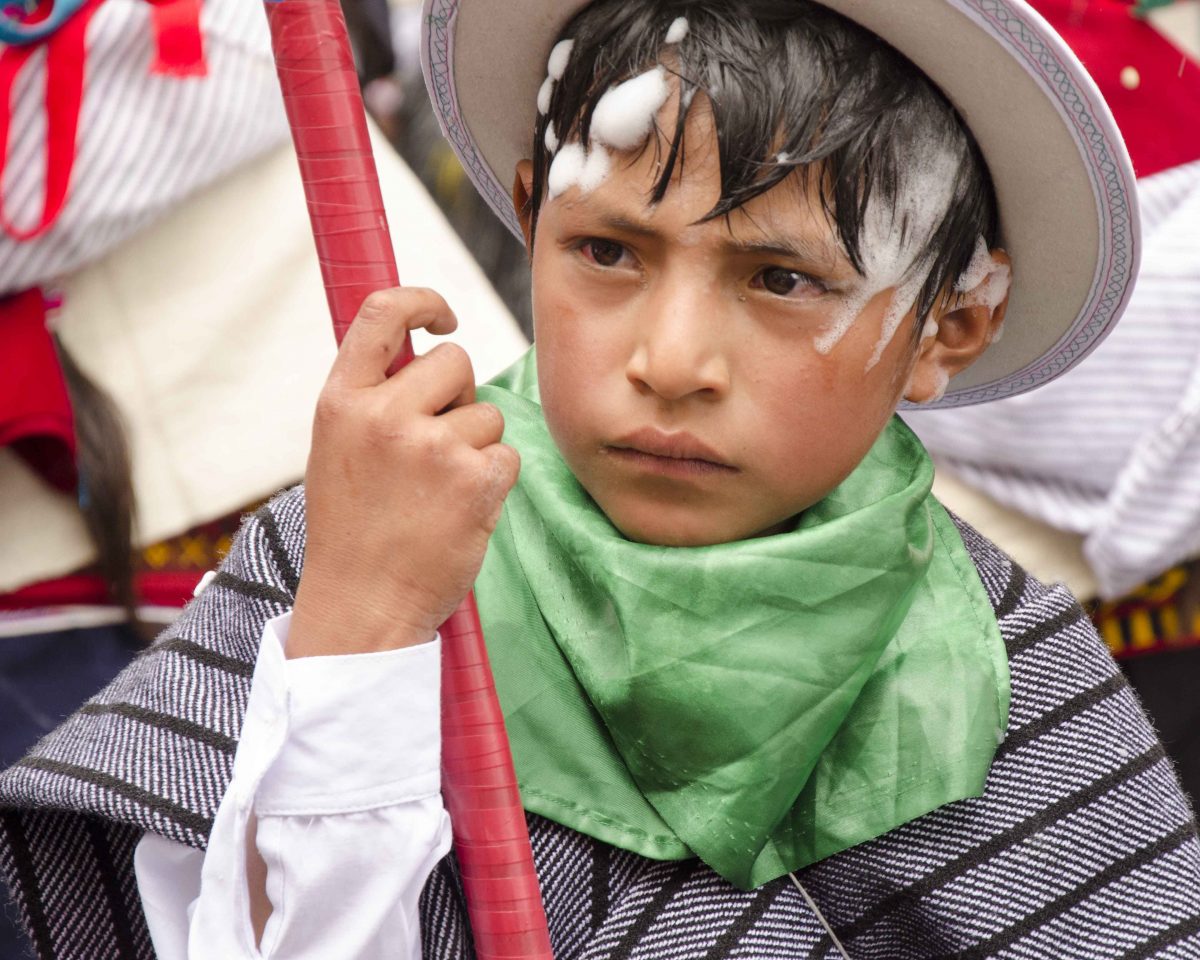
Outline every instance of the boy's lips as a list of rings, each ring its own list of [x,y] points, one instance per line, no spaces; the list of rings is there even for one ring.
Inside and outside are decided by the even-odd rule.
[[[737,472],[737,468],[727,462],[721,454],[696,437],[686,432],[667,432],[654,428],[642,428],[609,444],[604,448],[606,453],[627,463],[667,475],[690,476],[704,474]]]

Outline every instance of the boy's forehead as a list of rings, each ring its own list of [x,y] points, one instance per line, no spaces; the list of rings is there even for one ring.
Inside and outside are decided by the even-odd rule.
[[[684,243],[709,243],[731,253],[745,252],[776,253],[837,270],[854,272],[819,194],[820,176],[809,176],[801,166],[775,187],[718,218],[705,220],[722,195],[720,149],[709,98],[699,94],[688,112],[680,156],[661,202],[652,202],[653,188],[659,181],[677,119],[678,101],[674,96],[660,110],[651,139],[644,147],[615,156],[609,175],[592,190],[573,190],[552,201],[563,217],[580,224],[589,223],[628,234],[668,238]]]

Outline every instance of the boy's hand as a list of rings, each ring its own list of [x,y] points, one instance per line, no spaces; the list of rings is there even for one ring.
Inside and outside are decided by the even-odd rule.
[[[516,481],[520,463],[516,451],[500,443],[504,419],[493,405],[475,403],[474,373],[466,353],[454,344],[441,344],[389,378],[386,373],[410,329],[425,328],[438,335],[452,332],[458,324],[443,298],[429,289],[397,288],[368,296],[347,334],[317,404],[312,447],[306,471],[307,511],[306,555],[287,643],[288,657],[382,651],[428,641],[472,588],[505,497]]]

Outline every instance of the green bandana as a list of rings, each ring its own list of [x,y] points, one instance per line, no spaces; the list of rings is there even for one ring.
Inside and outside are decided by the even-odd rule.
[[[503,409],[507,441],[522,453],[522,472],[490,545],[476,593],[526,809],[608,843],[658,860],[697,856],[731,882],[746,890],[871,838],[951,801],[979,795],[1007,718],[1009,683],[1006,657],[992,609],[955,526],[930,493],[933,466],[918,439],[895,418],[854,473],[782,535],[699,548],[654,547],[625,540],[580,486],[558,453],[541,416],[532,353],[478,395]]]

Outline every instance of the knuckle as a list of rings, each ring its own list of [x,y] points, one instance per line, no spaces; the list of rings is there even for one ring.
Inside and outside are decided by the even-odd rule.
[[[474,379],[473,365],[468,354],[460,345],[450,342],[444,342],[437,345],[431,353],[436,353],[439,359],[452,373],[456,379],[469,380],[473,383]]]
[[[422,309],[435,313],[449,313],[450,309],[448,303],[441,294],[431,288],[421,287],[411,287],[406,289],[414,298],[420,301]]]
[[[398,300],[399,291],[393,287],[392,289],[374,291],[365,298],[359,310],[359,319],[378,322],[390,318],[396,311],[399,305]]]
[[[476,404],[478,414],[485,428],[493,435],[497,437],[503,433],[505,422],[503,414],[497,405],[484,401]]]
[[[374,404],[363,410],[361,417],[361,426],[368,438],[377,441],[394,438],[398,431],[397,417],[386,405]]]
[[[515,482],[520,466],[519,455],[515,449],[509,446],[497,443],[488,449],[484,466],[480,470],[478,480],[478,494],[480,502],[489,509],[505,498]]]
[[[454,440],[446,430],[436,428],[423,430],[414,439],[414,446],[416,454],[420,457],[426,466],[439,467],[449,462],[453,455],[455,445]]]
[[[519,475],[521,466],[521,458],[519,452],[510,445],[498,444],[500,466],[503,473],[503,477],[506,488],[510,488],[516,481]]]
[[[349,405],[347,397],[340,391],[327,388],[318,395],[315,410],[315,422],[321,425],[339,422],[344,416]]]

